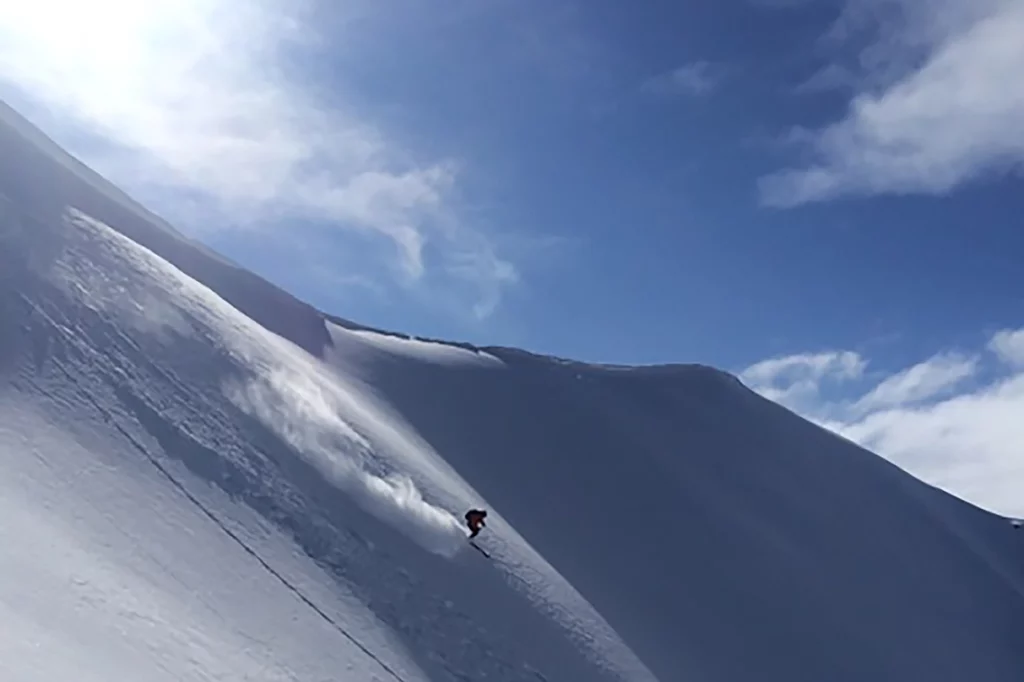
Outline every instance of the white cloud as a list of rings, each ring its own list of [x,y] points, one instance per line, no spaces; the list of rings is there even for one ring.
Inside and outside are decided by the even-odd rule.
[[[1024,439],[1024,374],[1017,373],[982,388],[917,408],[896,407],[873,413],[861,420],[841,425],[840,434],[885,456],[924,480],[984,508],[1009,516],[1024,517],[1021,488],[1024,483],[1024,453],[1020,446]]]
[[[856,403],[855,408],[858,412],[867,412],[886,407],[907,405],[935,398],[954,388],[961,382],[974,375],[978,364],[977,358],[963,356],[956,354],[941,354],[888,377]]]
[[[124,167],[109,159],[87,159],[124,184],[183,189],[209,197],[235,223],[266,226],[268,216],[295,225],[294,217],[382,236],[393,242],[404,276],[417,281],[428,269],[451,276],[448,259],[469,249],[484,248],[478,256],[493,266],[459,274],[492,298],[511,278],[491,276],[514,267],[499,258],[486,238],[457,219],[451,193],[457,178],[456,165],[448,159],[419,161],[344,104],[344,92],[337,92],[329,106],[283,71],[282,55],[314,46],[320,39],[292,13],[300,5],[274,0],[242,4],[223,0],[94,0],[85,4],[54,0],[0,3],[0,78],[121,147],[140,152]]]
[[[784,170],[761,179],[760,188],[764,204],[785,207],[847,195],[910,193],[942,194],[987,174],[1019,168],[1024,162],[1024,81],[1019,76],[1024,59],[1024,5],[1018,0],[935,0],[926,4],[908,0],[848,0],[847,9],[825,43],[838,49],[861,36],[867,27],[875,32],[875,40],[858,54],[861,86],[852,99],[844,119],[809,134],[812,161],[801,168]]]
[[[1003,361],[1016,366],[1024,368],[1024,329],[1014,331],[1006,330],[995,333],[988,347],[999,356]]]
[[[646,91],[658,94],[669,95],[681,94],[695,96],[707,94],[717,85],[719,79],[710,63],[706,61],[696,61],[679,67],[650,79],[642,87]]]
[[[741,379],[770,399],[795,408],[808,402],[813,403],[818,400],[822,384],[826,381],[841,382],[859,378],[863,373],[866,363],[858,354],[850,351],[833,351],[813,354],[799,354],[765,360],[749,367],[741,373]]]
[[[803,400],[792,401],[792,384],[779,380],[780,374],[765,371],[766,362],[758,363],[740,374],[754,390],[797,411],[810,420],[884,456],[916,476],[974,504],[1007,516],[1024,517],[1024,497],[1020,493],[1024,478],[1024,372],[1024,364],[1010,365],[1004,360],[1019,358],[1015,353],[1024,349],[1024,329],[1002,331],[994,335],[984,351],[972,356],[946,352],[884,378],[858,399],[826,400],[816,391],[802,393]],[[996,372],[994,380],[979,381],[983,368]],[[774,383],[758,382],[766,376],[773,377]],[[796,376],[791,379],[798,385],[806,380]],[[780,361],[774,360],[767,367],[778,367]]]

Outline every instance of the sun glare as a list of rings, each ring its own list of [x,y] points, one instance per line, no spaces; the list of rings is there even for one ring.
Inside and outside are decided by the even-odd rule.
[[[116,68],[118,64],[138,58],[139,53],[154,36],[161,22],[167,19],[167,9],[175,3],[131,0],[92,0],[85,2],[70,0],[1,0],[0,5],[0,28],[4,36],[4,46],[0,50],[6,59],[31,55],[53,68],[69,71]]]
[[[216,0],[24,0],[0,0],[0,76],[20,87],[53,99],[102,101],[98,94],[119,98],[150,81],[165,75],[169,62],[179,65],[209,41],[209,22]]]

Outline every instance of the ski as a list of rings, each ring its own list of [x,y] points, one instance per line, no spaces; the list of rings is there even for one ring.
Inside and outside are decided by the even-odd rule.
[[[483,555],[488,558],[491,558],[491,555],[484,550],[475,543],[473,541],[469,541],[469,544],[479,551]]]

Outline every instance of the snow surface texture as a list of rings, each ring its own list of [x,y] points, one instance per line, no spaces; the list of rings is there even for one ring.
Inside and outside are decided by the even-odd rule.
[[[1006,682],[1024,680],[1024,531],[914,479],[887,462],[753,394],[728,375],[703,367],[597,367],[500,348],[481,349],[403,338],[311,318],[310,308],[222,260],[188,252],[189,244],[157,224],[148,233],[142,212],[110,209],[112,190],[77,212],[101,181],[71,182],[68,160],[24,137],[20,129],[0,134],[0,478],[0,678],[7,680],[656,680],[791,682],[902,680]],[[460,514],[472,505],[492,511],[478,541],[493,557],[487,560],[467,545]],[[12,159],[45,189],[32,190]]]

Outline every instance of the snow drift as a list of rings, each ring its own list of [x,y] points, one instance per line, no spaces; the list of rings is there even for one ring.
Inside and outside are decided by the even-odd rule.
[[[0,457],[0,540],[10,549],[0,559],[0,671],[6,679],[229,679],[546,680],[855,681],[881,679],[1016,681],[1024,677],[1024,538],[1013,525],[924,484],[880,458],[761,398],[727,374],[703,366],[598,367],[506,348],[483,348],[403,337],[324,315],[182,237],[79,164],[7,109],[0,127]],[[460,514],[471,505],[493,510],[481,542],[492,561],[467,548]]]

